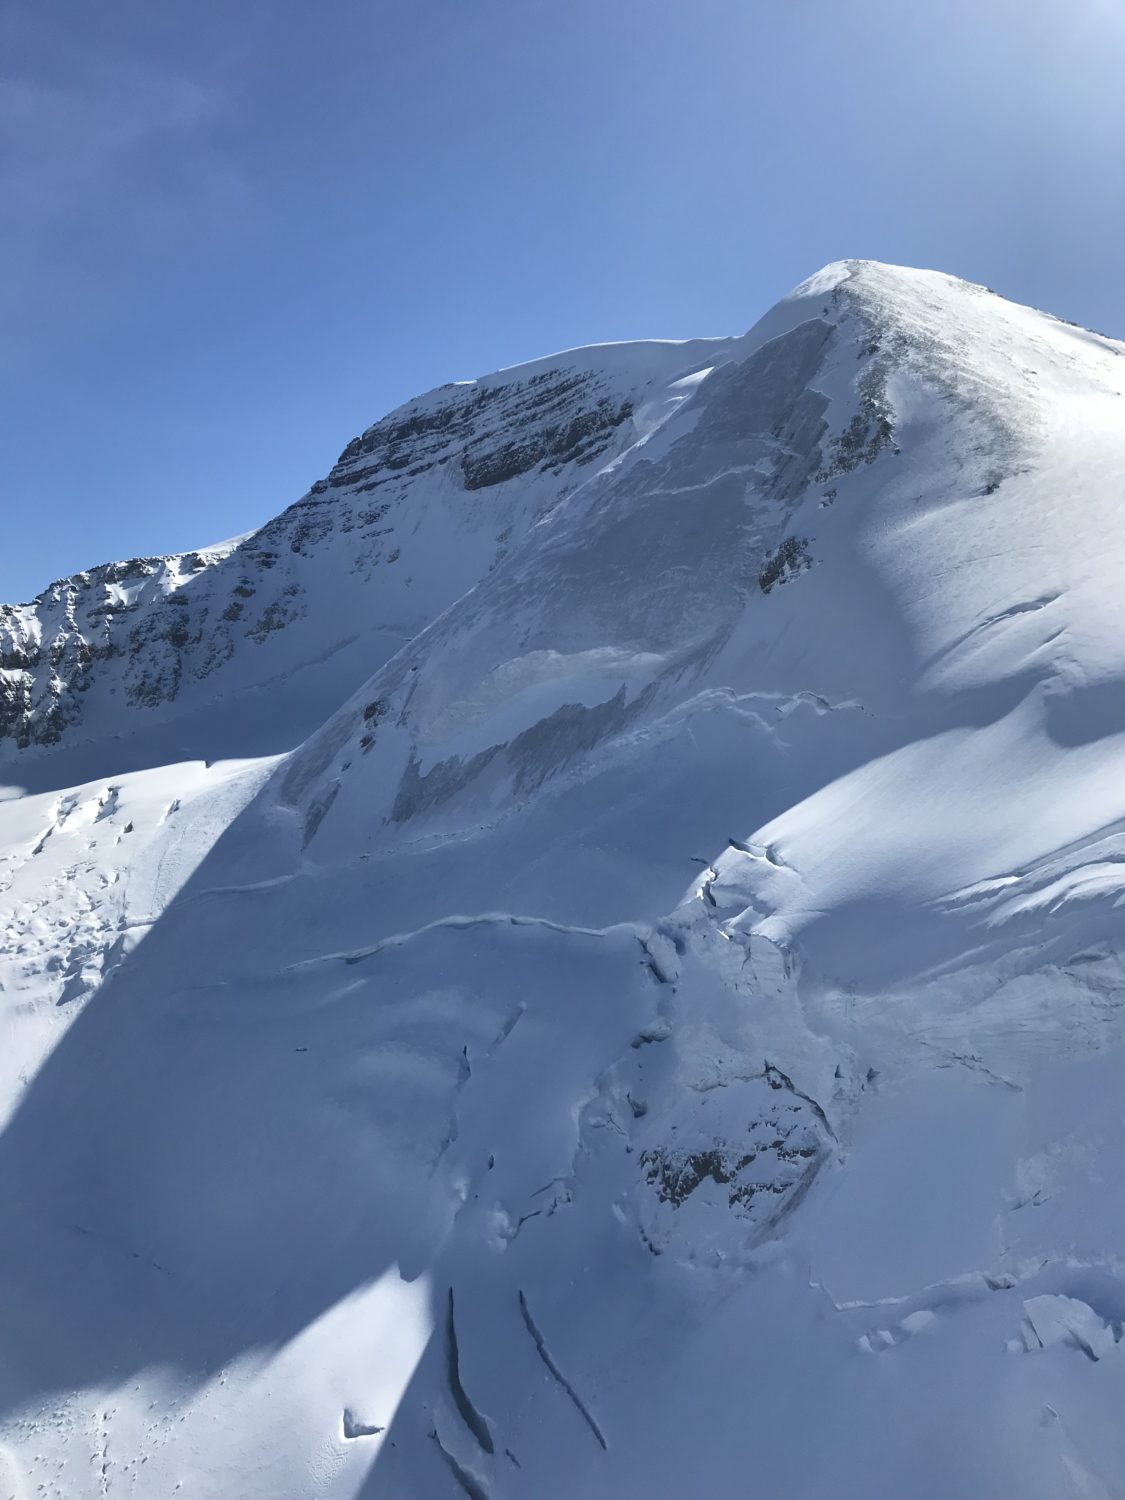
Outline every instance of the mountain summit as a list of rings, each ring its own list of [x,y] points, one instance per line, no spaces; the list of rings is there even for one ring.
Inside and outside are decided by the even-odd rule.
[[[1119,906],[1125,899],[1125,346],[938,273],[847,260],[813,275],[742,337],[581,348],[418,397],[350,442],[325,480],[256,534],[191,554],[95,567],[0,613],[0,1204],[0,1494],[270,1500],[523,1500],[686,1495],[1042,1497],[1117,1494],[1125,1471],[1120,1070],[1125,1060]]]

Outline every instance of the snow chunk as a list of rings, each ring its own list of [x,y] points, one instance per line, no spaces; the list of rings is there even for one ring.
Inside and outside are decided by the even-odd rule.
[[[1024,1309],[1042,1348],[1060,1345],[1078,1348],[1094,1361],[1100,1360],[1115,1347],[1114,1331],[1085,1302],[1063,1295],[1042,1295],[1025,1300]]]

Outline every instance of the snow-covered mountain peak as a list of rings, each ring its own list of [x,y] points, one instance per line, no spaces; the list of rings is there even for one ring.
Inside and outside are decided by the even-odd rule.
[[[1121,397],[1122,369],[1116,347],[952,277],[845,261],[808,280],[690,384],[690,395],[650,441],[636,444],[598,472],[583,491],[583,504],[555,512],[531,539],[357,696],[349,734],[335,724],[293,766],[319,763],[323,746],[340,744],[316,804],[347,786],[359,742],[381,791],[360,793],[365,808],[395,822],[447,802],[466,775],[493,806],[508,775],[513,793],[538,784],[642,716],[661,719],[712,670],[716,653],[726,650],[719,673],[786,693],[824,693],[847,655],[852,688],[873,705],[933,688],[960,691],[1019,672],[1019,660],[982,654],[973,631],[988,615],[1021,610],[1029,569],[1040,569],[1035,598],[1057,594],[1057,570],[1072,556],[1074,625],[1097,614],[1086,561],[1106,518],[1092,495],[1082,517],[1060,518],[1038,470],[1072,437],[1072,405],[1081,392],[1083,419],[1095,432],[1112,425]],[[406,769],[391,770],[361,715],[376,700],[406,737]],[[1032,512],[1059,544],[1029,564],[1015,543]],[[779,612],[788,617],[802,595],[813,598],[785,628],[805,665],[783,668],[773,639]],[[881,584],[883,608],[852,598],[858,568]],[[980,535],[1012,538],[1010,556],[981,556]],[[934,634],[934,652],[914,652],[907,643],[919,630]],[[1041,659],[1043,680],[1064,667],[1059,648]],[[959,636],[975,644],[950,656],[943,646]],[[1074,542],[1075,525],[1090,527],[1086,548]],[[516,638],[521,653],[506,657],[503,644]],[[341,814],[359,832],[367,823]]]
[[[689,1495],[1028,1497],[1115,1494],[1125,1472],[1120,1071],[1125,1052],[1120,904],[1125,900],[1124,348],[943,274],[847,260],[817,272],[740,338],[593,346],[428,392],[365,430],[310,492],[253,535],[200,553],[91,570],[0,616],[6,800],[0,800],[0,1203],[14,1207],[0,1241],[0,1495],[190,1494],[204,1500],[456,1500]]]
[[[284,681],[288,716],[310,730],[338,697],[517,549],[530,530],[581,491],[592,501],[601,472],[656,459],[657,447],[644,447],[675,413],[681,428],[722,404],[723,392],[753,365],[782,400],[782,388],[813,403],[823,395],[850,422],[831,436],[839,450],[828,459],[811,433],[790,483],[869,451],[886,437],[889,380],[937,385],[980,429],[970,448],[993,453],[1041,425],[1044,385],[1068,399],[1117,393],[1119,345],[1009,303],[955,277],[847,260],[827,267],[801,284],[742,338],[602,345],[568,351],[475,380],[447,385],[403,405],[349,443],[328,475],[267,526],[230,544],[168,558],[114,564],[58,582],[28,605],[5,607],[0,622],[0,741],[16,748],[101,737],[119,732],[122,711],[142,728]],[[773,370],[783,357],[795,362],[780,384]],[[787,354],[764,347],[783,338]]]
[[[1047,352],[1051,363],[1061,364],[1064,377],[1083,374],[1073,358],[1077,348],[1096,371],[1125,353],[1125,344],[1040,311],[1008,301],[988,287],[941,272],[892,265],[868,260],[843,260],[827,265],[802,282],[757,323],[747,338],[758,342],[808,318],[822,317],[837,323],[850,314],[865,323],[872,336],[919,342],[955,351],[967,369],[987,367],[1001,373],[1017,355],[1038,347]],[[1105,378],[1114,389],[1119,376],[1109,373]]]

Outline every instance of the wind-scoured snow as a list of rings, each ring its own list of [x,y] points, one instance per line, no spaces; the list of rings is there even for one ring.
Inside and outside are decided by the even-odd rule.
[[[326,479],[261,532],[193,555],[95,568],[0,616],[0,1036],[0,1494],[319,1500],[719,1495],[979,1497],[1125,1496],[1125,1121],[1119,1103],[1125,1044],[1120,908],[1125,899],[1125,347],[941,274],[845,261],[814,275],[742,338],[582,349],[422,396],[356,438]]]

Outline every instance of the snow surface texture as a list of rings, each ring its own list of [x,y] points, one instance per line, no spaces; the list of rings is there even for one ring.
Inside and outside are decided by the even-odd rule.
[[[808,280],[743,338],[577,350],[412,401],[351,444],[327,480],[256,535],[194,554],[96,568],[0,614],[0,1025],[0,1497],[190,1496],[190,1500],[572,1500],[575,1496],[1096,1497],[1125,1495],[1124,971],[1117,909],[1125,899],[1125,347],[939,274],[847,261]]]

